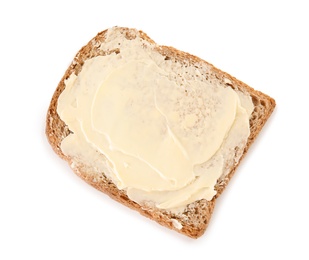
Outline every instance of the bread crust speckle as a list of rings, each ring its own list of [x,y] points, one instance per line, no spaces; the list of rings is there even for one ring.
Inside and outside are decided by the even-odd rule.
[[[70,164],[75,173],[88,183],[97,189],[105,193],[115,200],[139,212],[143,215],[157,222],[162,225],[193,238],[198,238],[204,233],[208,225],[214,209],[215,201],[223,191],[234,174],[236,169],[239,164],[233,166],[230,172],[226,177],[218,182],[216,186],[217,194],[211,201],[202,200],[189,204],[182,214],[174,214],[168,211],[159,209],[145,205],[140,205],[129,199],[125,192],[119,189],[103,174],[99,174],[89,165],[74,163],[73,167],[73,159],[65,155],[61,150],[60,145],[63,139],[70,133],[69,129],[61,119],[57,113],[57,102],[60,95],[65,87],[65,80],[74,72],[77,76],[83,65],[84,61],[93,57],[100,55],[107,55],[99,47],[106,39],[107,30],[99,33],[83,47],[79,51],[59,83],[50,103],[46,119],[46,134],[49,142],[56,153]],[[207,62],[193,55],[178,50],[172,47],[162,46],[158,45],[143,32],[127,28],[118,28],[128,39],[137,37],[137,36],[150,43],[155,45],[155,49],[162,55],[171,60],[190,66],[204,66],[206,63],[209,68],[209,73],[207,77],[213,78],[221,83],[243,92],[248,93],[252,98],[254,105],[254,110],[250,119],[250,135],[245,149],[240,161],[245,155],[275,108],[275,100],[261,92],[257,91],[228,74],[216,68]],[[176,228],[171,219],[175,219],[182,225],[181,229]]]

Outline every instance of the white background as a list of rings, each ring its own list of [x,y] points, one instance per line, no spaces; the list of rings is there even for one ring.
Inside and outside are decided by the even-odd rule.
[[[306,1],[193,1],[112,1],[33,1],[2,1],[0,5],[0,80],[1,84],[0,101],[1,124],[0,227],[0,259],[177,259],[183,257],[189,259],[292,259],[309,259],[309,212],[308,126],[309,42],[309,16]],[[72,173],[68,165],[54,154],[45,137],[45,117],[51,97],[64,72],[78,50],[99,32],[114,25],[132,27],[143,30],[159,44],[170,45],[201,57],[253,87],[275,98],[277,103],[276,110],[242,163],[228,187],[218,201],[212,220],[204,236],[194,240],[164,228],[119,204],[89,186]]]

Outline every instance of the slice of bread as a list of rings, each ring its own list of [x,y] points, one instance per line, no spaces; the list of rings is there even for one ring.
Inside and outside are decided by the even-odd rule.
[[[97,189],[105,193],[117,201],[139,212],[143,215],[157,222],[162,225],[188,236],[194,238],[201,236],[205,231],[208,225],[214,209],[215,201],[225,188],[233,175],[241,159],[242,159],[271,114],[275,107],[275,100],[266,95],[255,90],[247,85],[203,60],[190,54],[177,50],[172,47],[162,46],[158,45],[143,32],[133,29],[116,27],[111,30],[106,30],[97,34],[94,38],[77,53],[74,59],[61,80],[53,96],[47,113],[46,130],[46,134],[50,144],[54,150],[60,157],[68,162],[75,173],[88,183]],[[251,96],[254,109],[250,117],[250,134],[245,147],[238,160],[234,159],[230,165],[228,170],[228,174],[218,180],[215,186],[216,194],[210,201],[203,199],[191,203],[181,212],[174,213],[171,211],[157,208],[148,204],[141,205],[129,199],[125,191],[117,188],[113,181],[89,162],[78,158],[74,158],[65,155],[61,149],[61,143],[63,139],[72,133],[68,126],[61,120],[57,112],[58,99],[66,86],[65,81],[73,74],[78,75],[81,71],[86,60],[102,55],[104,56],[121,52],[121,46],[110,46],[107,48],[100,48],[106,44],[106,40],[109,34],[113,34],[114,31],[123,35],[127,41],[138,38],[149,46],[152,46],[153,50],[164,57],[164,60],[171,61],[181,67],[191,67],[201,72],[199,75],[212,84],[216,84],[225,87],[230,87],[235,90]],[[236,148],[233,157],[236,157],[237,150]],[[116,34],[112,37],[117,37]]]

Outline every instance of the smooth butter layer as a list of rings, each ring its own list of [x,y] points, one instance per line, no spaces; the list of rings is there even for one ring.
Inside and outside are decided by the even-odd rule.
[[[121,45],[119,54],[113,53],[107,56],[100,56],[87,60],[78,76],[72,74],[65,83],[66,87],[59,98],[57,112],[73,133],[62,141],[61,148],[65,154],[74,157],[82,157],[86,161],[96,164],[98,169],[103,168],[97,153],[105,156],[108,167],[104,167],[104,172],[121,189],[126,190],[129,198],[139,203],[150,201],[159,208],[168,209],[180,208],[196,200],[203,199],[211,200],[216,193],[214,187],[217,181],[225,172],[225,167],[235,154],[234,148],[242,150],[250,133],[249,128],[249,116],[252,111],[252,102],[250,97],[242,95],[241,98],[247,109],[243,108],[239,96],[233,89],[188,78],[178,81],[180,77],[170,61],[165,61],[163,57],[152,50],[152,46],[145,42],[147,47],[142,47],[142,39],[127,40],[116,31],[107,38],[106,49]],[[201,73],[195,68],[188,68],[189,73]]]

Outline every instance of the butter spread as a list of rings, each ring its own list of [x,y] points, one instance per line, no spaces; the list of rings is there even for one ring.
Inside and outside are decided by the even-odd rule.
[[[61,146],[63,153],[79,160],[93,163],[98,170],[102,170],[115,184],[118,188],[126,191],[129,198],[138,203],[151,202],[158,208],[169,209],[179,209],[194,201],[201,199],[211,200],[216,193],[214,187],[218,179],[228,173],[227,168],[233,161],[237,162],[242,153],[249,135],[249,118],[253,108],[250,96],[239,93],[230,88],[201,79],[201,72],[193,66],[183,67],[168,60],[153,50],[153,46],[139,38],[128,40],[117,31],[110,31],[102,50],[107,51],[118,47],[120,51],[104,56],[99,56],[86,60],[78,76],[72,74],[65,82],[66,87],[58,99],[57,111],[60,117],[69,127],[72,133],[62,141]],[[199,80],[182,75],[200,75]],[[235,147],[240,151],[235,159]],[[181,76],[178,70],[182,70]]]
[[[171,221],[173,225],[175,228],[180,230],[180,228],[181,230],[183,226],[182,225],[179,221],[175,219],[171,219]]]

